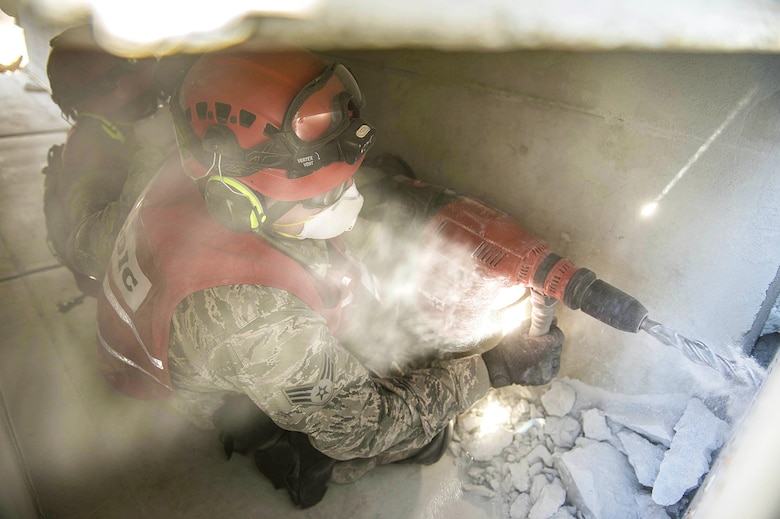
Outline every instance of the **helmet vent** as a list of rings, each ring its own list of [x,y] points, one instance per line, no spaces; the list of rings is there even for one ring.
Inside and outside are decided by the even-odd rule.
[[[216,118],[217,122],[222,124],[226,124],[231,110],[231,105],[223,103],[216,102],[215,105]]]
[[[195,108],[198,118],[202,120],[207,118],[208,108],[208,104],[205,102],[200,102],[196,103]]]
[[[251,127],[256,119],[256,115],[252,113],[242,109],[239,113],[239,124],[243,127],[247,128]]]

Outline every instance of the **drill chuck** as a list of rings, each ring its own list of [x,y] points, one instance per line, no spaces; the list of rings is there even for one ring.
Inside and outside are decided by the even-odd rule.
[[[530,281],[531,286],[546,295],[562,301],[565,306],[574,310],[581,310],[587,314],[621,331],[637,333],[643,320],[647,317],[648,311],[639,301],[610,284],[597,278],[596,274],[588,269],[578,267],[568,260],[554,253],[549,253],[536,261]]]
[[[585,313],[619,330],[628,332],[637,333],[642,323],[648,315],[648,310],[636,299],[610,284],[602,280],[596,278],[595,274],[587,269],[581,268],[572,278],[566,288],[563,300],[564,304],[573,309],[579,308]]]

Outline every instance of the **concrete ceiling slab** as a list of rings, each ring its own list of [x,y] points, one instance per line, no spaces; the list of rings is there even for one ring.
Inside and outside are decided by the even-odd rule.
[[[769,0],[689,0],[685,1],[599,0],[584,3],[577,0],[487,0],[479,2],[454,2],[446,0],[405,0],[362,2],[354,0],[299,0],[280,3],[269,0],[231,0],[220,2],[219,9],[182,9],[179,2],[91,0],[1,0],[0,5],[5,11],[44,25],[74,25],[92,18],[100,45],[120,54],[163,54],[180,50],[201,51],[248,41],[261,46],[298,45],[313,48],[381,48],[420,47],[451,50],[503,50],[529,48],[596,50],[628,49],[739,52],[749,51],[776,52],[780,50],[780,4]]]

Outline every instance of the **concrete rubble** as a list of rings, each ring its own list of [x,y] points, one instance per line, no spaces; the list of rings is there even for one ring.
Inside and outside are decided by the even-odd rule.
[[[540,388],[511,387],[492,391],[487,398],[458,419],[451,448],[463,472],[464,490],[470,494],[500,501],[506,517],[513,519],[675,519],[681,517],[729,432],[730,424],[716,416],[701,399],[682,394],[642,395],[622,395],[589,386],[577,380],[562,378]],[[496,414],[496,408],[505,408],[506,412]],[[496,416],[504,419],[495,423]]]
[[[618,436],[625,453],[636,474],[639,483],[647,487],[653,487],[657,476],[659,472],[661,463],[664,457],[664,449],[649,441],[640,435],[629,431],[621,431]]]
[[[623,454],[605,442],[591,441],[562,454],[557,460],[556,466],[568,492],[568,496],[586,518],[613,519],[637,519],[636,496],[639,490],[639,485],[631,467]]]
[[[701,478],[709,469],[712,459],[712,452],[721,447],[725,440],[729,425],[712,414],[700,400],[692,399],[675,428],[676,433],[669,449],[665,454],[660,466],[658,475],[654,483],[652,495],[654,502],[665,506],[673,504],[679,500],[686,491],[696,486]]]

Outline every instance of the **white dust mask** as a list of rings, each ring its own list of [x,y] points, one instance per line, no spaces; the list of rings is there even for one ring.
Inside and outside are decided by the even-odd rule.
[[[297,238],[326,239],[334,238],[352,229],[356,221],[364,200],[353,183],[343,194],[339,200],[303,222],[303,227]]]

